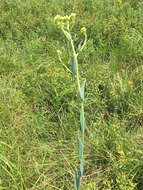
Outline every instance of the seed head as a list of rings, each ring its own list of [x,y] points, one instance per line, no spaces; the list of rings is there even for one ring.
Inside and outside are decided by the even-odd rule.
[[[73,24],[75,21],[76,14],[75,13],[71,13],[71,16],[70,14],[69,18],[72,22]]]
[[[81,28],[81,33],[84,35],[86,35],[86,28],[84,27]]]
[[[62,24],[62,21],[63,19],[60,15],[56,15],[54,19],[54,22],[59,26],[63,25]]]
[[[54,19],[55,24],[56,23],[61,20],[61,16],[60,15],[56,15]]]
[[[61,55],[62,54],[60,50],[57,50],[58,55]]]

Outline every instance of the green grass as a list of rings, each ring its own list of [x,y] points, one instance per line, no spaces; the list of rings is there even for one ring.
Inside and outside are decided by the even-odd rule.
[[[110,0],[106,1],[102,0],[79,0],[73,1],[59,0],[41,0],[37,1],[31,0],[1,0],[0,3],[0,189],[5,190],[45,190],[59,189],[61,190],[74,189],[73,180],[74,172],[72,167],[78,163],[76,142],[79,126],[79,105],[75,92],[76,86],[73,78],[70,72],[67,72],[59,61],[56,53],[57,49],[62,50],[63,60],[67,67],[71,70],[71,63],[70,48],[63,34],[57,28],[54,22],[54,17],[58,14],[63,15],[68,15],[73,12],[77,14],[75,26],[73,29],[75,47],[83,37],[80,33],[80,28],[84,26],[87,28],[87,34],[88,38],[87,45],[79,57],[79,64],[81,77],[87,79],[85,105],[85,115],[88,127],[85,133],[85,172],[82,181],[82,190],[143,190],[143,184],[143,84],[143,25],[142,8],[143,4],[141,0],[135,0],[117,1]]]

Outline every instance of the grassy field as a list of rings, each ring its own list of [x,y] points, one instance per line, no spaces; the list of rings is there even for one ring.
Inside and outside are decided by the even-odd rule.
[[[37,0],[1,0],[0,3],[0,190],[74,190],[74,173],[73,166],[78,164],[77,149],[76,139],[79,132],[79,107],[75,91],[76,87],[73,75],[65,69],[58,59],[57,50],[62,51],[62,58],[66,66],[71,70],[71,61],[70,46],[62,33],[57,27],[54,22],[54,17],[58,14],[64,16],[72,13],[76,13],[76,19],[75,24],[72,30],[75,46],[82,40],[82,36],[80,32],[81,27],[86,27],[88,40],[86,46],[79,57],[79,68],[81,77],[87,80],[85,96],[85,113],[87,129],[85,136],[85,170],[82,182],[82,190],[143,190],[143,14],[143,0],[137,0]]]

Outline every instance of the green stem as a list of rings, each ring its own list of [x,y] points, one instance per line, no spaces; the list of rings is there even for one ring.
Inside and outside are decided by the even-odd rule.
[[[85,36],[84,42],[80,50],[80,52],[83,50],[87,42],[87,35],[85,33],[84,37]],[[77,55],[78,55],[78,54],[77,53]]]
[[[81,111],[84,124],[84,126],[82,132],[82,141],[84,147],[84,136],[85,128],[85,124],[84,111],[84,102],[82,100],[81,105]]]
[[[76,66],[76,75],[78,87],[79,95],[80,93],[80,84],[79,75],[78,62],[77,58],[78,54],[76,54],[76,53],[74,45],[73,40],[71,40],[71,44],[74,57],[75,55],[76,63],[77,63]],[[85,121],[84,114],[84,101],[81,100],[81,112],[84,124],[83,129],[81,133],[82,142],[83,146],[83,150],[82,150],[84,153],[84,135],[85,127],[85,123],[84,119]],[[80,159],[80,163],[82,163],[84,159],[84,155],[83,157],[84,154],[82,154],[82,157]],[[82,177],[81,175],[80,178]],[[79,187],[80,189],[80,186]]]
[[[78,87],[79,94],[80,92],[80,83],[79,76],[78,63],[77,57],[78,55],[76,53],[74,46],[73,40],[69,41],[71,42],[71,46],[72,48],[73,54],[75,57],[77,65],[76,66],[76,75]]]
[[[70,69],[64,64],[59,54],[58,57],[58,58],[61,63],[65,68],[68,72],[72,73]]]

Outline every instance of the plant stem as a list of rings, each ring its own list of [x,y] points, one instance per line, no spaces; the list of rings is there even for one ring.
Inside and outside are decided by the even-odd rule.
[[[77,63],[76,66],[76,75],[78,87],[79,94],[80,92],[80,85],[79,74],[78,63],[77,56],[74,45],[73,40],[69,41],[71,42],[72,52],[73,50],[73,55],[75,56],[76,62]]]
[[[85,124],[84,111],[84,102],[82,100],[81,105],[81,111],[84,124],[84,126],[82,132],[82,141],[84,147],[84,134],[85,128]]]

